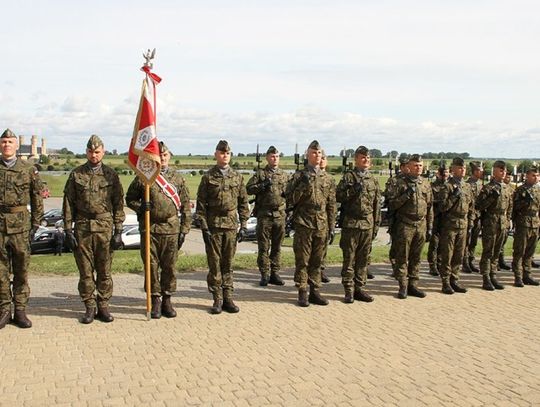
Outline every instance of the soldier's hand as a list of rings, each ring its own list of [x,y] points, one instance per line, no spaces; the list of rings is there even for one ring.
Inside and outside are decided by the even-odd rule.
[[[461,188],[459,186],[455,186],[452,192],[453,197],[458,198],[462,197],[461,196]]]
[[[353,185],[353,189],[356,194],[361,194],[363,191],[363,183],[359,182]]]
[[[66,244],[68,248],[72,251],[74,251],[78,246],[78,242],[76,238],[71,230],[65,232],[66,240]]]
[[[307,171],[303,172],[300,178],[300,181],[306,184],[309,184],[310,178],[310,177]]]
[[[432,231],[431,229],[427,229],[426,234],[426,240],[427,242],[431,241],[431,239],[433,235]]]
[[[111,246],[112,250],[117,250],[121,249],[123,245],[121,233],[116,231],[111,240]]]
[[[407,189],[406,191],[407,195],[411,198],[416,194],[416,185],[412,184],[410,184]]]
[[[372,240],[375,240],[376,239],[378,234],[379,228],[378,226],[374,226],[372,233]]]
[[[263,182],[262,180],[261,186],[262,190],[268,190],[272,185],[272,180],[270,178],[266,178]]]
[[[29,233],[29,238],[30,244],[34,239],[35,235],[39,227],[37,226],[32,226]]]
[[[243,227],[238,231],[237,238],[237,242],[241,242],[246,239],[247,233],[247,229],[244,227]]]
[[[178,249],[180,249],[185,241],[186,234],[184,233],[179,233],[178,238]]]
[[[335,232],[334,230],[330,230],[328,236],[328,245],[332,245],[334,241],[335,237]]]
[[[143,201],[139,209],[139,214],[142,215],[147,211],[150,211],[153,207],[153,203],[149,201],[150,202],[147,202]]]
[[[500,188],[493,188],[490,194],[491,194],[492,197],[497,198],[501,195],[501,191]]]
[[[210,245],[211,243],[212,234],[211,233],[208,229],[204,229],[200,232],[202,232],[203,241],[204,241],[206,245]]]

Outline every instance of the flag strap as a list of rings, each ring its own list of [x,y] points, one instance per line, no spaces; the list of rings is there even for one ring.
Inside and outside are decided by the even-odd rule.
[[[161,189],[165,195],[171,199],[175,205],[178,212],[181,207],[181,201],[176,187],[168,182],[165,177],[160,173],[156,179],[156,182]]]

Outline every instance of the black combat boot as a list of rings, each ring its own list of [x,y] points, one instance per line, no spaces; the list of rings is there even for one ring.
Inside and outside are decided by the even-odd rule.
[[[328,283],[330,282],[330,278],[328,276],[323,269],[321,272],[321,281],[324,283]]]
[[[470,268],[472,272],[479,273],[480,273],[480,269],[479,268],[475,266],[474,261],[474,257],[469,257],[469,268]]]
[[[490,280],[492,284],[495,289],[500,290],[504,289],[504,286],[498,282],[495,275],[491,275],[490,278]]]
[[[539,286],[540,284],[537,280],[535,280],[531,277],[529,273],[525,273],[523,277],[523,283],[526,285]]]
[[[231,294],[225,294],[224,296],[223,307],[222,305],[223,310],[229,313],[237,313],[240,311],[239,308],[234,302]]]
[[[468,274],[472,273],[468,259],[464,257],[463,259],[462,266],[462,270],[463,272]]]
[[[451,277],[450,280],[450,284],[455,293],[465,293],[468,291],[467,288],[464,287],[459,284],[458,281]]]
[[[96,317],[99,320],[103,322],[109,323],[113,321],[114,319],[109,310],[108,305],[102,304],[104,305],[98,305],[98,311]]]
[[[80,318],[80,322],[84,324],[89,324],[93,322],[96,314],[96,308],[93,306],[86,306],[86,310],[84,315]]]
[[[328,300],[321,296],[319,290],[312,286],[310,289],[309,295],[308,299],[309,303],[325,306],[329,304]]]
[[[151,298],[151,318],[154,319],[160,319],[162,315],[161,310],[161,300],[160,296],[154,294]]]
[[[437,270],[437,265],[434,263],[430,263],[429,266],[429,274],[432,276],[439,276],[438,269]]]
[[[454,292],[454,291],[448,280],[443,280],[442,283],[442,293],[450,295],[455,293]]]
[[[500,254],[498,260],[498,266],[500,270],[504,270],[506,271],[511,270],[511,267],[505,262],[504,255],[502,254]]]
[[[269,282],[269,277],[267,273],[261,273],[261,278],[259,284],[261,286],[267,286]]]
[[[307,307],[309,306],[308,295],[307,290],[305,289],[299,289],[298,294],[298,305],[302,307]]]
[[[540,263],[537,262],[533,260],[531,264],[532,267],[535,268],[540,268]]]
[[[354,295],[354,299],[359,301],[366,302],[373,302],[374,298],[361,288],[355,288]]]
[[[269,284],[281,286],[285,284],[284,282],[277,271],[271,273],[269,281]]]
[[[28,318],[24,309],[20,309],[18,310],[16,309],[14,313],[13,320],[14,324],[23,329],[32,327],[32,323]]]
[[[488,275],[483,275],[483,282],[482,289],[489,291],[494,291],[495,289]]]
[[[223,300],[216,294],[214,294],[213,297],[214,301],[210,311],[211,314],[220,314],[222,311],[223,304]]]
[[[375,277],[372,273],[368,271],[367,274],[367,279],[374,279]]]
[[[407,297],[407,281],[406,279],[402,279],[398,281],[399,283],[399,290],[397,296],[400,299],[406,299]]]
[[[11,318],[11,310],[9,309],[4,309],[0,310],[0,329],[4,328],[10,320]]]
[[[167,318],[174,318],[178,315],[177,314],[172,305],[171,300],[171,295],[163,295],[163,300],[161,306],[161,314]]]
[[[411,296],[419,298],[423,298],[426,296],[425,292],[418,289],[415,284],[411,284],[409,281],[409,284],[407,288],[407,293],[410,297]]]
[[[515,272],[514,282],[514,286],[516,287],[520,287],[520,288],[524,287],[524,283],[522,277],[516,273]]]
[[[350,288],[346,288],[348,289],[345,289],[344,303],[345,303],[349,304],[354,303],[354,297],[353,290]]]

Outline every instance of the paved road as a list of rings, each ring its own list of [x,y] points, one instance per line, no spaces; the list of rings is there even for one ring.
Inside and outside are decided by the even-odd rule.
[[[439,292],[439,283],[423,270],[421,286],[428,289],[427,299],[395,299],[396,285],[387,275],[389,271],[386,266],[373,266],[377,278],[368,282],[376,302],[343,304],[337,268],[330,269],[332,280],[323,290],[332,302],[326,307],[314,306],[304,309],[296,306],[291,269],[285,272],[286,287],[259,288],[256,271],[235,272],[239,314],[209,315],[208,310],[211,300],[206,288],[204,273],[181,274],[174,302],[179,314],[177,318],[146,321],[142,288],[143,278],[139,275],[116,275],[112,310],[117,320],[110,325],[99,322],[86,326],[76,322],[83,309],[76,292],[77,279],[73,277],[35,277],[31,279],[32,295],[29,311],[35,325],[31,330],[21,330],[11,325],[0,331],[0,406],[76,405],[81,406],[149,405],[156,406],[202,405],[237,406],[282,405],[346,405],[477,406],[540,405],[540,288],[528,287],[520,289],[508,286],[504,291],[489,293],[481,290],[479,275],[466,276],[464,283],[472,289],[465,295],[445,296]],[[503,282],[510,282],[510,273],[502,273]]]

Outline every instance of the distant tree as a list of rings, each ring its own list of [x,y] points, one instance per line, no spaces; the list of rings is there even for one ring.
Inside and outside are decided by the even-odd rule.
[[[193,155],[190,153],[188,153],[188,157],[191,157]]]
[[[393,158],[398,156],[399,152],[395,150],[392,150],[385,155],[390,158],[391,157]]]
[[[237,156],[240,157],[245,157],[245,154],[243,153],[238,153]]]
[[[518,173],[525,173],[529,168],[533,167],[534,164],[532,160],[530,160],[526,159],[528,160],[523,160],[518,163]]]
[[[118,153],[117,149],[113,149],[112,154],[114,155],[118,155]]]
[[[200,169],[199,172],[200,175],[203,175],[205,171],[202,169]]]
[[[382,157],[382,151],[378,149],[370,149],[369,152],[372,158],[378,158]]]
[[[48,165],[47,167],[47,171],[54,171],[55,169],[56,168],[52,165]]]
[[[197,174],[198,173],[194,170],[189,173],[193,176],[196,176]]]
[[[59,150],[60,155],[61,154],[68,155],[73,155],[74,153],[66,148],[67,147],[63,147],[63,148]]]
[[[42,164],[48,164],[50,163],[50,159],[49,157],[45,155],[41,155],[40,158],[39,162]]]

